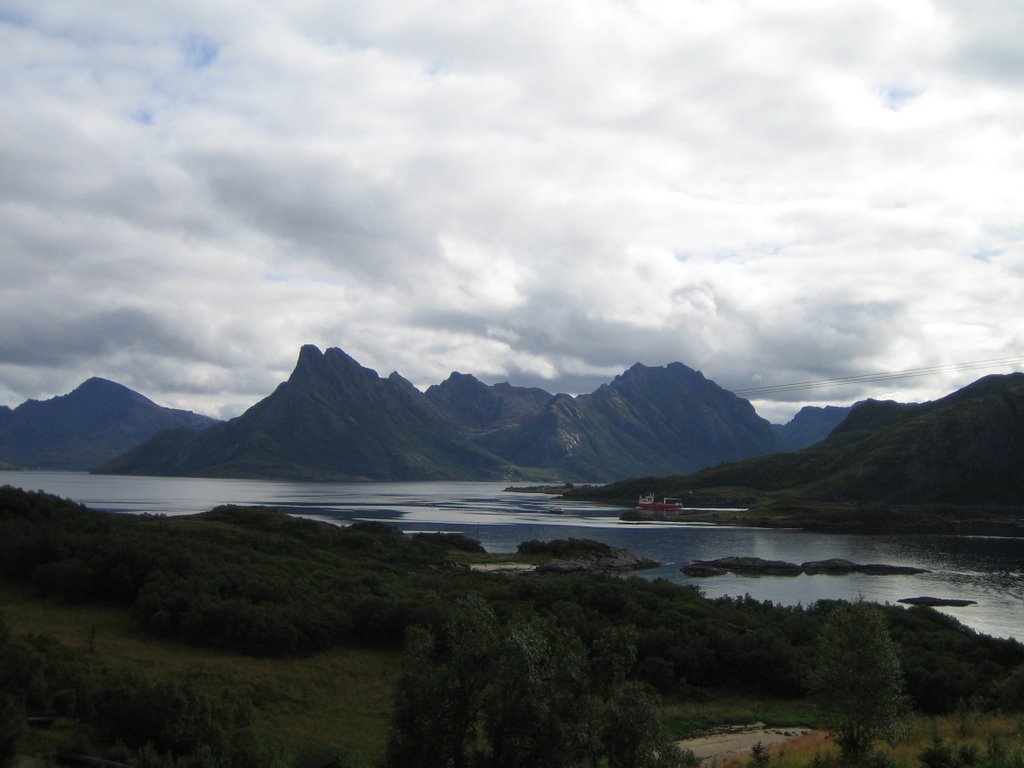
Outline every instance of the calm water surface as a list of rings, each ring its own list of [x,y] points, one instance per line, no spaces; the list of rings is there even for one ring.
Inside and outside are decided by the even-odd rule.
[[[489,552],[512,552],[522,540],[585,537],[630,549],[664,564],[642,575],[698,585],[706,596],[743,595],[787,605],[808,604],[820,599],[863,599],[893,603],[900,598],[923,595],[976,600],[977,606],[940,609],[980,632],[1024,640],[1024,539],[957,536],[895,536],[831,534],[692,524],[628,523],[618,520],[619,509],[525,493],[504,493],[504,484],[472,482],[420,483],[326,483],[185,478],[98,476],[75,472],[25,472],[0,473],[0,483],[32,490],[43,490],[102,510],[138,514],[186,515],[198,513],[224,503],[269,505],[298,516],[341,524],[357,520],[393,521],[406,531],[458,531],[479,540]],[[712,559],[731,555],[750,556],[798,562],[838,557],[855,561],[917,566],[931,572],[912,576],[834,576],[690,578],[679,572],[679,567],[694,559]]]

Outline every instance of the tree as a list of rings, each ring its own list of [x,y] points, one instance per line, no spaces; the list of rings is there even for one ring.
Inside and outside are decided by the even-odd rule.
[[[479,596],[471,595],[457,602],[452,617],[438,634],[418,626],[409,631],[401,675],[398,681],[386,762],[387,768],[510,768],[524,764],[541,768],[579,768],[603,765],[615,768],[674,768],[683,758],[656,720],[656,700],[646,685],[624,678],[636,654],[625,632],[609,632],[589,651],[576,634],[548,619],[519,617],[500,624],[490,606]]]
[[[386,766],[393,768],[415,766],[419,768],[462,768],[470,764],[470,757],[477,747],[475,741],[485,700],[494,677],[497,644],[496,617],[489,605],[475,594],[458,601],[452,616],[438,635],[428,629],[416,626],[408,631],[401,677],[397,683],[391,733],[387,747]]]
[[[692,753],[685,754],[678,749],[657,721],[657,700],[647,685],[636,681],[626,681],[612,688],[607,706],[604,727],[604,750],[609,768],[672,768],[683,765],[695,765]]]
[[[581,727],[581,708],[586,695],[587,653],[577,636],[545,619],[515,619],[506,625],[499,643],[493,683],[486,701],[483,716],[489,754],[482,764],[496,768],[516,768],[525,764],[541,768],[559,768],[576,765],[587,752],[589,745],[585,729]]]
[[[814,662],[809,678],[810,691],[833,719],[831,729],[842,751],[844,762],[854,766],[862,764],[875,740],[892,736],[905,708],[902,677],[896,645],[889,636],[885,618],[879,607],[863,602],[837,607],[826,620],[817,639]]]
[[[23,731],[26,713],[26,703],[39,691],[41,674],[39,660],[27,645],[11,637],[4,618],[0,614],[0,765],[6,765],[15,754],[17,745]]]

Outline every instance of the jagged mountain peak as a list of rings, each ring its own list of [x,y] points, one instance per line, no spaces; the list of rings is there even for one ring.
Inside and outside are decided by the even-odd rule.
[[[336,347],[331,347],[321,352],[319,348],[311,344],[306,344],[301,347],[297,361],[289,380],[291,381],[308,376],[320,377],[336,375],[340,372],[355,371],[375,379],[380,379],[376,371],[365,367],[341,349]]]
[[[446,379],[437,385],[433,385],[430,389],[445,391],[452,393],[471,393],[475,395],[490,389],[488,386],[471,374],[452,371]]]
[[[648,366],[637,362],[610,382],[601,386],[594,394],[601,392],[633,392],[636,396],[645,389],[664,391],[668,389],[678,394],[691,393],[702,391],[726,391],[707,378],[699,371],[691,368],[680,362],[673,362],[663,366]]]
[[[615,377],[616,379],[625,378],[631,375],[657,375],[666,373],[691,375],[695,374],[703,379],[704,377],[701,372],[677,361],[673,361],[661,366],[652,366],[643,364],[639,362],[635,363],[622,373]]]
[[[483,384],[473,375],[456,371],[452,371],[444,382],[455,384],[459,383],[466,384]]]

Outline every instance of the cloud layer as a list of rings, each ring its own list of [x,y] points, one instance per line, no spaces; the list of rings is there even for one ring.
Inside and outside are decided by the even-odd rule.
[[[228,0],[83,3],[0,1],[0,404],[64,393],[94,374],[118,380],[161,403],[221,416],[236,415],[287,377],[302,343],[340,347],[382,374],[395,369],[423,388],[455,370],[555,391],[588,392],[637,361],[656,366],[679,359],[730,389],[1024,355],[1024,47],[1024,11],[1016,0],[875,2],[574,0],[562,2],[283,2],[267,7]],[[754,403],[765,417],[783,421],[804,402],[845,404],[866,396],[919,400],[940,396],[981,374],[963,371],[902,381],[790,393]]]

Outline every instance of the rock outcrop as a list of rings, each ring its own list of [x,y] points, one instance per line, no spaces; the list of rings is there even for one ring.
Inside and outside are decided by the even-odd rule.
[[[656,567],[660,564],[653,560],[624,549],[616,548],[611,548],[608,553],[584,553],[574,557],[565,559],[555,559],[541,564],[535,570],[539,573],[606,572],[625,572]]]
[[[927,570],[909,566],[903,566],[884,564],[859,564],[842,558],[834,558],[825,560],[804,562],[801,566],[802,571],[810,575],[817,574],[836,574],[859,573],[877,575],[913,575],[927,572]]]
[[[800,564],[776,560],[767,560],[756,557],[743,557],[731,556],[713,560],[693,561],[680,569],[684,574],[696,577],[707,577],[724,575],[730,573],[753,575],[791,576],[825,574],[836,575],[854,573],[877,575],[910,575],[928,572],[917,567],[882,564],[860,564],[845,559],[837,558],[818,561],[810,561]]]
[[[725,572],[744,574],[764,575],[797,576],[802,572],[800,566],[794,563],[776,560],[767,560],[756,557],[743,557],[731,556],[708,561],[694,561],[680,569],[685,573],[696,576],[721,575]]]

